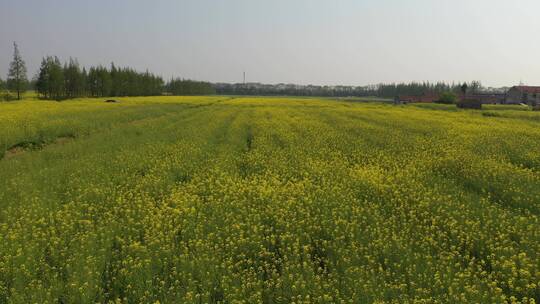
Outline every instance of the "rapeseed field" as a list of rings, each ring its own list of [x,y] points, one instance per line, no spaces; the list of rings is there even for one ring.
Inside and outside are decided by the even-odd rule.
[[[480,111],[467,111],[445,106],[396,106],[380,103],[284,98],[241,98],[217,97],[158,97],[120,98],[118,103],[108,104],[98,99],[69,100],[62,103],[33,100],[0,104],[0,303],[429,303],[540,303],[540,113],[494,105]]]

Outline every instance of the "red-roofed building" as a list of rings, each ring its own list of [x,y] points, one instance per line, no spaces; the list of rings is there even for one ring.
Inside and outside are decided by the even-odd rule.
[[[540,104],[540,87],[536,86],[514,86],[507,92],[505,104],[518,104],[522,103],[527,104],[536,105]]]

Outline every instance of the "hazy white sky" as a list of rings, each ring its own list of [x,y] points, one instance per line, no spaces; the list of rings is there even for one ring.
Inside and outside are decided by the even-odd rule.
[[[148,69],[167,78],[173,75],[201,80],[231,82],[241,82],[243,70],[247,72],[248,81],[269,83],[334,84],[364,85],[382,82],[478,80],[489,86],[503,86],[523,83],[540,85],[540,0],[362,0],[140,0],[0,0],[0,77],[5,79],[12,54],[12,41],[17,41],[28,66],[30,76],[35,74],[42,56],[55,54],[64,60],[73,55],[82,65],[100,64],[107,65],[112,61],[121,66],[130,66],[140,70]]]

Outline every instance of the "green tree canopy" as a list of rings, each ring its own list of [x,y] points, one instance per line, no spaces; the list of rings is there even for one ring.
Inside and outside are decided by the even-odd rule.
[[[457,99],[457,95],[454,93],[449,91],[447,92],[443,92],[440,96],[438,101],[436,102],[440,103],[447,104],[452,104],[456,103]]]
[[[64,65],[65,92],[66,98],[74,98],[83,95],[84,89],[84,78],[78,63],[77,59],[70,58],[69,62]]]
[[[172,79],[166,86],[167,91],[173,95],[211,95],[217,93],[211,83],[205,82],[189,80],[182,79],[176,78],[178,79]]]
[[[17,99],[21,100],[21,95],[26,91],[28,83],[27,75],[27,71],[25,63],[21,55],[16,42],[13,43],[14,48],[13,59],[10,65],[7,80],[7,85],[8,89],[17,93]]]

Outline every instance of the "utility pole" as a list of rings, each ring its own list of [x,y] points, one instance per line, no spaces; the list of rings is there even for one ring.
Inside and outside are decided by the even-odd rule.
[[[245,86],[246,82],[246,73],[244,70],[243,75],[243,83]]]

